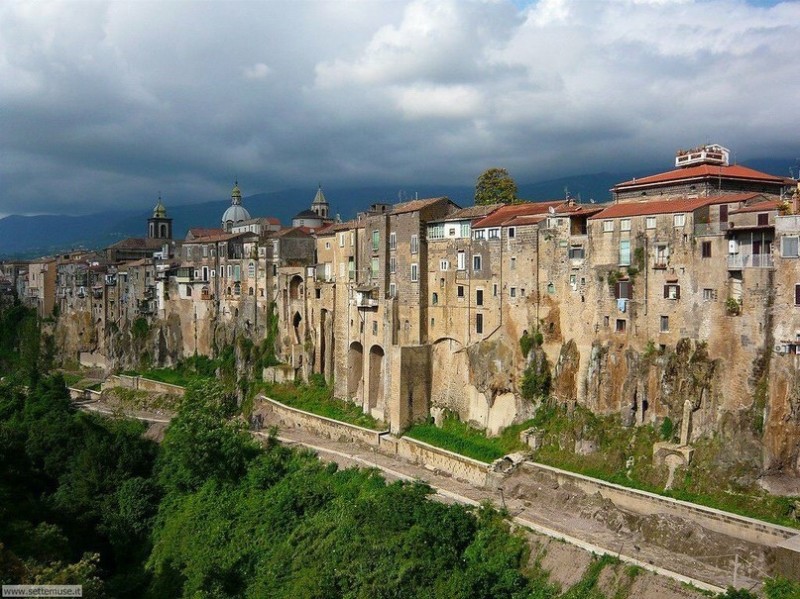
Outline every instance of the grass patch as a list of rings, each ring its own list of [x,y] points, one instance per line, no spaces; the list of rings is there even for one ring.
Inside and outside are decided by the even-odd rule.
[[[466,423],[461,422],[455,414],[447,414],[443,420],[441,427],[437,427],[432,421],[414,425],[406,431],[405,435],[432,445],[481,461],[489,463],[509,453],[526,450],[529,448],[519,441],[519,433],[530,426],[532,420],[506,428],[500,436],[494,437],[488,437],[484,431],[473,428]]]
[[[212,379],[217,377],[217,371],[221,362],[201,355],[197,355],[181,361],[173,368],[150,369],[139,372],[134,370],[123,371],[121,374],[129,376],[138,376],[164,383],[186,387],[192,382]]]
[[[68,373],[64,372],[66,373],[62,373],[66,387],[75,387],[76,384],[84,378],[81,374],[72,373]]]
[[[353,403],[334,398],[332,388],[319,381],[315,381],[308,385],[298,384],[279,384],[259,383],[253,386],[253,393],[262,393],[268,397],[288,406],[316,414],[328,418],[378,431],[388,430],[386,425],[368,414],[365,414],[359,406]]]

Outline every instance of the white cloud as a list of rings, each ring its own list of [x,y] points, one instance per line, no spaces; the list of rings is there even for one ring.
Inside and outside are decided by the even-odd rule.
[[[262,62],[261,62],[242,68],[242,72],[245,79],[256,80],[265,79],[272,71],[269,66]]]
[[[738,0],[608,0],[540,0],[519,8],[505,0],[435,0],[265,3],[21,2],[0,2],[0,99],[5,113],[0,121],[0,173],[6,193],[0,200],[0,212],[14,211],[15,198],[30,197],[31,179],[36,178],[35,210],[44,211],[46,203],[72,204],[76,199],[138,201],[143,187],[182,186],[193,200],[205,183],[213,194],[236,173],[254,190],[317,183],[471,182],[486,165],[506,164],[521,182],[603,169],[636,168],[642,161],[669,166],[673,150],[707,140],[724,143],[741,158],[778,152],[800,155],[800,110],[800,3],[791,1],[764,8]]]

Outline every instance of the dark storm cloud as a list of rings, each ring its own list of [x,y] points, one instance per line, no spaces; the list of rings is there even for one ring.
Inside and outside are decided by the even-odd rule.
[[[799,153],[797,99],[800,95],[800,4],[758,6],[735,0],[701,2],[541,0],[533,3],[420,1],[403,2],[296,2],[54,3],[6,2],[0,5],[0,181],[0,213],[81,212],[113,206],[151,206],[159,190],[173,203],[225,198],[235,175],[248,193],[297,186],[364,184],[470,183],[487,166],[507,165],[519,182],[654,162],[668,167],[673,150],[710,140],[730,146],[740,157]]]

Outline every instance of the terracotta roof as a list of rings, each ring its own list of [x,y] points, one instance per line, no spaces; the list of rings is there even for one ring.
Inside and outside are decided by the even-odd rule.
[[[502,226],[521,226],[538,224],[547,219],[547,214],[539,214],[537,215],[524,215],[512,217],[510,220],[504,222]]]
[[[565,203],[565,199],[555,201],[533,202],[505,205],[499,208],[484,218],[473,224],[473,229],[491,227],[498,227],[515,217],[535,215],[548,213],[550,207],[556,208],[560,205]]]
[[[314,230],[307,227],[285,227],[278,231],[270,234],[269,238],[281,237],[285,236],[290,233],[299,233],[309,235]]]
[[[389,213],[392,214],[396,214],[412,212],[420,210],[423,208],[441,201],[450,201],[448,197],[442,196],[442,197],[419,199],[393,205]]]
[[[219,234],[224,232],[224,230],[220,228],[190,228],[187,236],[190,235],[196,239],[200,238]]]
[[[654,200],[638,202],[623,202],[611,205],[589,218],[593,220],[602,219],[623,218],[633,216],[640,216],[671,213],[691,212],[701,207],[710,205],[743,202],[762,195],[755,193],[742,193],[738,194],[729,194],[702,198],[661,200]]]
[[[156,250],[161,248],[165,240],[146,238],[126,238],[108,247],[108,249],[118,249],[127,250],[125,249],[148,250],[152,249]]]
[[[249,232],[231,233],[226,232],[220,229],[215,233],[198,238],[184,241],[184,245],[211,243],[219,242],[246,237],[256,237],[254,233]]]
[[[620,191],[624,188],[644,186],[666,182],[717,177],[765,181],[784,184],[784,178],[767,174],[739,165],[725,166],[702,164],[693,167],[681,168],[658,174],[631,180],[616,184],[611,191]]]
[[[501,203],[496,204],[480,205],[472,206],[460,209],[448,215],[444,218],[432,222],[443,222],[481,218],[490,214],[505,205]]]
[[[734,211],[729,212],[731,215],[736,214],[760,212],[765,212],[778,209],[780,202],[779,200],[766,200],[763,201],[744,206]]]

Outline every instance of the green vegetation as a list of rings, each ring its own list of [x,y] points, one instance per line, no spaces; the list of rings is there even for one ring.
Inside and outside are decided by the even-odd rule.
[[[449,413],[444,416],[441,427],[436,427],[431,418],[427,423],[414,425],[406,431],[405,435],[432,445],[481,461],[489,463],[509,453],[529,449],[519,441],[519,433],[530,426],[530,421],[525,423],[508,427],[497,437],[488,437],[485,431],[473,428],[459,420],[457,415]]]
[[[517,200],[517,187],[515,182],[506,169],[502,168],[490,168],[482,173],[478,178],[476,182],[475,197],[475,205],[486,205],[498,203],[510,204]]]
[[[194,382],[215,379],[217,370],[221,364],[221,360],[216,360],[200,355],[196,355],[181,361],[175,367],[169,368],[151,369],[140,371],[130,370],[120,373],[129,376],[140,376],[161,382],[185,387]]]
[[[275,384],[261,383],[254,386],[253,393],[262,393],[268,397],[288,406],[313,413],[318,415],[378,431],[386,430],[388,426],[362,411],[361,407],[353,403],[334,398],[332,388],[326,384],[324,378],[320,375],[312,375],[309,385],[297,384]]]

